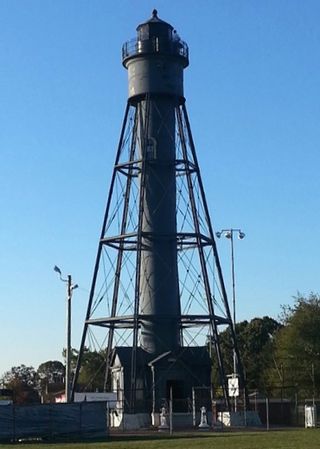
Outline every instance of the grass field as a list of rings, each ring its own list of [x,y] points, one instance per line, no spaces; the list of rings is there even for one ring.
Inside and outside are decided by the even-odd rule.
[[[156,434],[140,436],[113,436],[104,442],[60,443],[17,444],[18,448],[22,446],[28,449],[41,449],[45,448],[64,449],[157,449],[320,449],[320,429],[300,429],[298,430],[286,430],[250,432],[220,432],[200,434],[198,433],[165,435],[161,434]],[[11,449],[15,446],[11,444],[0,444],[0,449]]]

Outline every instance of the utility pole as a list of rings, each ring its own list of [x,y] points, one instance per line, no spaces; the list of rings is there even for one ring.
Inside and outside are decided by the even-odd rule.
[[[66,309],[66,357],[65,380],[65,402],[70,402],[71,396],[71,335],[71,303],[73,291],[74,289],[78,288],[78,284],[72,284],[72,276],[68,274],[66,279],[62,278],[62,273],[59,267],[54,266],[54,271],[58,273],[61,281],[67,284]]]

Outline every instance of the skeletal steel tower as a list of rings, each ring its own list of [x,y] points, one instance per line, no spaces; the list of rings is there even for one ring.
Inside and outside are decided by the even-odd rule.
[[[209,334],[214,343],[216,360],[220,375],[220,382],[227,405],[229,405],[224,367],[219,344],[219,326],[230,326],[237,358],[238,372],[242,376],[242,368],[236,344],[228,302],[189,122],[185,106],[183,86],[183,71],[189,64],[188,48],[170,24],[160,20],[155,9],[151,19],[137,27],[137,38],[124,44],[122,52],[124,67],[128,70],[129,94],[114,167],[99,244],[73,388],[75,392],[82,361],[83,350],[94,343],[99,350],[105,350],[106,360],[105,388],[122,389],[130,411],[149,408],[141,403],[142,398],[152,400],[152,410],[158,406],[160,399],[167,396],[169,387],[176,397],[190,397],[191,387],[210,385],[210,362],[205,345]],[[126,372],[121,378],[117,373],[122,370]]]

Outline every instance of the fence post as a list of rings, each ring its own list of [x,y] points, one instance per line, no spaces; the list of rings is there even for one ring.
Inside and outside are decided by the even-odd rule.
[[[16,439],[16,417],[15,408],[15,404],[12,404],[12,411],[13,427],[13,440],[15,443]]]
[[[196,388],[192,387],[192,406],[193,422],[193,427],[197,426],[196,425],[196,415],[195,398],[195,389]]]
[[[122,431],[125,431],[125,403],[126,401],[124,393],[124,389],[121,391],[123,391],[121,405],[121,421]]]
[[[169,419],[170,435],[172,435],[173,427],[173,415],[172,417],[173,411],[173,406],[172,401],[173,403],[173,397],[172,386],[170,386],[170,392],[169,409]]]
[[[107,414],[106,418],[107,432],[108,437],[110,433],[110,431],[109,433],[110,425],[109,409],[109,401],[107,401],[106,406],[106,414]]]
[[[244,422],[244,426],[247,427],[247,407],[246,394],[246,390],[244,387],[243,392],[243,406]]]
[[[299,424],[299,419],[298,402],[298,395],[296,391],[295,393],[295,425],[298,426]]]
[[[267,430],[269,430],[269,398],[266,398],[266,420]]]
[[[48,404],[49,410],[49,437],[51,441],[53,438],[53,419],[52,414],[53,416],[52,411],[52,404],[50,403]]]

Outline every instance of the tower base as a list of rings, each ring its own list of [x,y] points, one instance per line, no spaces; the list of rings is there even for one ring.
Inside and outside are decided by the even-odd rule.
[[[211,361],[206,347],[191,347],[181,348],[176,352],[169,351],[156,356],[148,353],[141,348],[137,348],[136,359],[136,380],[134,385],[132,381],[132,347],[115,347],[113,354],[111,368],[111,387],[113,392],[117,393],[117,409],[123,413],[148,413],[149,415],[158,413],[163,406],[169,411],[169,402],[172,398],[172,413],[189,413],[192,409],[192,389],[198,387],[206,387],[210,386]],[[132,395],[132,388],[135,389]]]

